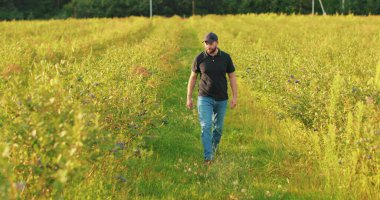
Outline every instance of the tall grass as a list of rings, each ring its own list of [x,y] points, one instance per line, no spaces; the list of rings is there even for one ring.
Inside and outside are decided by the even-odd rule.
[[[374,199],[379,196],[380,186],[379,168],[380,106],[379,18],[374,16],[365,17],[345,16],[289,16],[269,14],[245,14],[241,15],[221,15],[194,16],[188,19],[155,17],[151,22],[148,18],[136,17],[113,19],[100,19],[0,22],[0,131],[0,198],[58,198],[62,197],[107,198],[122,188],[121,183],[127,182],[123,172],[125,162],[132,157],[145,159],[154,152],[144,145],[144,138],[165,124],[165,114],[157,92],[162,83],[169,80],[177,67],[172,64],[182,44],[188,42],[182,38],[185,24],[188,31],[193,28],[200,43],[207,30],[218,34],[221,48],[232,56],[238,75],[244,83],[243,89],[250,90],[257,105],[243,111],[258,110],[269,114],[253,113],[251,118],[244,114],[241,119],[250,130],[271,131],[268,141],[276,142],[276,149],[284,149],[276,157],[284,156],[287,163],[270,162],[265,170],[269,173],[282,167],[283,172],[275,172],[289,183],[289,192],[322,193],[333,199]],[[228,139],[239,141],[242,136],[236,129]],[[246,105],[250,101],[243,90],[238,90]],[[270,156],[269,150],[262,149],[266,156]],[[251,176],[247,176],[244,182],[249,183]],[[196,31],[196,27],[202,27],[202,31]],[[265,127],[251,127],[260,124]],[[260,166],[261,161],[253,160]]]
[[[0,83],[1,91],[0,102],[1,106],[0,123],[1,130],[0,149],[1,155],[0,188],[1,198],[27,198],[92,197],[105,198],[112,194],[112,190],[102,188],[117,187],[117,183],[125,179],[118,174],[118,163],[132,157],[144,157],[151,154],[150,149],[144,148],[143,137],[149,135],[151,131],[162,123],[163,110],[156,96],[158,87],[162,83],[161,76],[172,69],[167,64],[178,48],[178,40],[180,29],[169,31],[180,19],[156,17],[153,21],[143,17],[119,19],[90,19],[79,21],[29,22],[25,21],[4,23],[0,26],[11,28],[6,30],[1,51],[1,68],[3,72]],[[5,40],[11,35],[16,35],[11,41]],[[79,30],[74,28],[80,25],[85,25]]]
[[[254,98],[264,105],[268,105],[267,109],[277,115],[277,119],[283,122],[290,135],[279,135],[289,147],[289,154],[296,149],[304,156],[297,165],[307,165],[312,164],[313,168],[309,181],[299,184],[304,184],[329,194],[332,198],[347,199],[371,199],[380,196],[379,162],[380,94],[378,83],[380,79],[379,74],[379,46],[378,17],[369,17],[365,18],[350,16],[290,16],[267,14],[247,14],[223,16],[211,15],[192,19],[196,27],[201,25],[206,28],[205,32],[212,31],[218,34],[220,47],[231,54],[235,63],[238,75],[242,77],[251,87],[254,92]],[[199,34],[199,40],[204,35]]]

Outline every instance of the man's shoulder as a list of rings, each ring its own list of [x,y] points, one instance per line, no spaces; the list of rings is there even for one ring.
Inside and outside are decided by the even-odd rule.
[[[202,51],[198,53],[195,57],[195,58],[199,59],[204,57],[205,55],[204,56],[204,51]]]
[[[203,62],[201,61],[205,58],[204,51],[203,51],[199,52],[199,53],[195,55],[194,60],[195,61],[198,63]]]
[[[230,58],[231,58],[230,54],[227,52],[223,50],[219,50],[221,51],[221,54],[219,55],[224,56]]]

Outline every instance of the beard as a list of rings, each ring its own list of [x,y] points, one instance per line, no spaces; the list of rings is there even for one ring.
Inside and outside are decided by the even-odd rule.
[[[207,51],[209,54],[213,54],[216,50],[217,47],[213,48],[215,49],[207,49]]]

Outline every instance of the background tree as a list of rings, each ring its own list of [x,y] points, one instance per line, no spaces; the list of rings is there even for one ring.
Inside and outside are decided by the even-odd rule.
[[[75,18],[98,17],[122,17],[134,15],[137,16],[149,16],[149,0],[54,0],[0,0],[0,19],[10,20],[11,19],[37,19],[60,18],[77,17]],[[228,14],[251,13],[265,13],[270,12],[292,14],[290,13],[303,14],[310,14],[312,9],[311,0],[214,0],[194,0],[195,4],[195,14],[201,15],[212,14]],[[327,14],[343,13],[344,14],[352,13],[357,15],[380,14],[380,0],[345,0],[344,10],[342,4],[342,0],[322,0]],[[171,16],[176,15],[186,17],[192,15],[192,0],[153,0],[153,15]],[[321,8],[318,0],[315,0],[315,13],[322,14]]]

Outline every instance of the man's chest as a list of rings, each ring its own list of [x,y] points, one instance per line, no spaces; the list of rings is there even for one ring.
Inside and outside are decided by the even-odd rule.
[[[217,57],[211,58],[213,57],[208,57],[204,59],[203,60],[199,65],[199,66],[201,73],[210,74],[225,74],[226,72],[227,67],[227,63],[225,59],[222,57]]]

